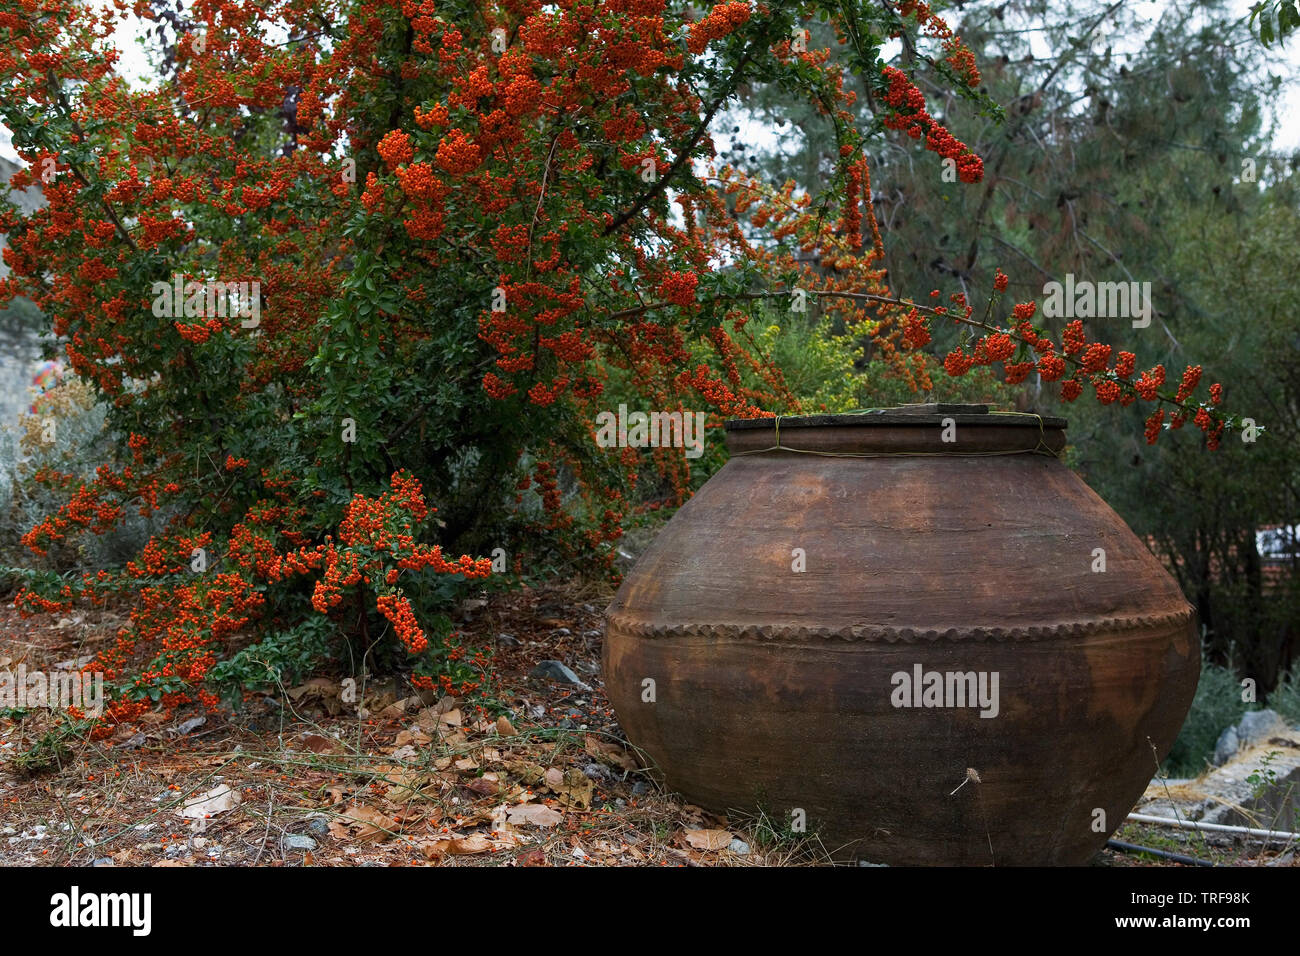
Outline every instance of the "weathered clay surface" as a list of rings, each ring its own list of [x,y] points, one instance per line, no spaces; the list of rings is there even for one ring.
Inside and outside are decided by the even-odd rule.
[[[645,750],[673,787],[701,805],[722,811],[764,809],[780,822],[804,813],[827,847],[843,857],[898,864],[1082,864],[1098,849],[1141,794],[1184,720],[1200,670],[1195,617],[1172,578],[1110,508],[1051,454],[1065,445],[1061,420],[942,411],[780,422],[780,427],[744,422],[728,431],[733,458],[668,524],[625,580],[609,609],[604,672],[607,690],[630,740]],[[981,717],[981,706],[894,707],[895,673],[911,673],[998,673],[997,716]],[[943,418],[956,425],[956,442],[942,442]],[[1105,551],[1105,571],[1096,571],[1098,547]],[[806,570],[795,571],[801,548]]]

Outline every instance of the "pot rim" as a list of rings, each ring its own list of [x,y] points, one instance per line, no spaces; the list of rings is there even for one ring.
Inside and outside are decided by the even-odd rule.
[[[1039,415],[1035,413],[990,410],[988,405],[944,403],[921,404],[862,410],[847,413],[786,416],[725,420],[724,427],[727,432],[762,429],[789,428],[862,428],[912,426],[932,428],[943,424],[945,419],[951,419],[958,425],[967,424],[985,427],[1031,427],[1043,429],[1067,429],[1068,421],[1060,417]]]

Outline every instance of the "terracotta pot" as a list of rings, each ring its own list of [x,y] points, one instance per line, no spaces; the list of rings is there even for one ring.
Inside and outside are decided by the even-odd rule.
[[[627,577],[608,610],[603,679],[621,724],[673,789],[712,811],[766,812],[778,826],[805,824],[836,857],[894,864],[1008,865],[1083,864],[1101,847],[1141,795],[1185,719],[1200,672],[1196,616],[1174,580],[1112,509],[1055,456],[1065,447],[1064,420],[988,412],[985,406],[928,406],[865,414],[727,422],[729,461],[669,522]]]

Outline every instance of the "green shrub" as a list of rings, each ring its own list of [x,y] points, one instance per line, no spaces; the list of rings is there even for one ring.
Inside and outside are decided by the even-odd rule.
[[[1293,725],[1300,725],[1300,667],[1297,667],[1283,677],[1268,699],[1268,706]]]
[[[1243,714],[1251,708],[1241,699],[1241,685],[1232,670],[1203,660],[1200,678],[1190,711],[1165,763],[1165,771],[1173,777],[1193,777],[1204,771],[1210,763],[1218,739],[1224,729],[1239,722]]]

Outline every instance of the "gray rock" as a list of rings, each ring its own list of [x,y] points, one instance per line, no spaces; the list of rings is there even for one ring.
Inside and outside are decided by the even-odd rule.
[[[173,732],[178,735],[187,735],[207,722],[206,716],[196,716],[181,723],[173,728]]]
[[[145,734],[141,732],[137,732],[129,738],[116,745],[116,749],[121,749],[128,750],[137,748],[141,746],[146,742],[146,738]]]
[[[310,834],[321,838],[328,837],[330,833],[328,822],[324,819],[316,818],[309,821],[307,825],[307,829]]]
[[[1269,709],[1246,712],[1237,727],[1237,735],[1242,746],[1251,746],[1264,742],[1270,737],[1282,732],[1285,728],[1279,714]]]
[[[1216,744],[1213,760],[1214,766],[1220,766],[1235,757],[1240,747],[1240,741],[1235,727],[1229,727],[1223,731]]]
[[[498,646],[510,647],[519,646],[520,642],[514,635],[506,633],[499,633],[496,638],[496,642]]]
[[[651,787],[645,780],[638,780],[633,786],[631,790],[631,796],[640,796],[651,792]]]
[[[529,677],[549,679],[557,682],[570,684],[578,687],[583,690],[591,690],[590,686],[584,683],[577,674],[561,662],[554,660],[543,660],[530,672]]]
[[[616,779],[615,775],[605,766],[595,761],[591,761],[584,765],[581,769],[584,775],[594,780],[612,780]]]
[[[317,848],[317,842],[309,836],[296,834],[289,834],[284,837],[283,844],[285,850],[311,851]]]
[[[115,866],[114,860],[110,857],[105,857],[96,859],[91,863],[92,867],[111,867]]]
[[[750,845],[738,838],[734,838],[730,843],[728,849],[734,854],[742,856],[748,855],[751,851]]]
[[[554,630],[553,634],[557,636],[568,636],[572,634],[571,629],[564,627],[559,627]]]

